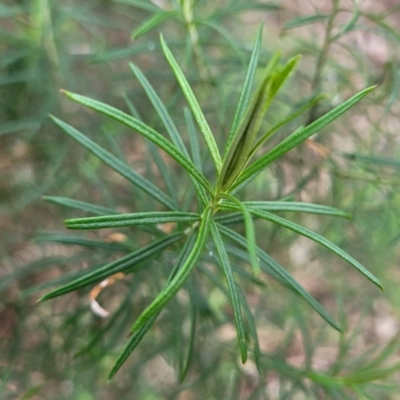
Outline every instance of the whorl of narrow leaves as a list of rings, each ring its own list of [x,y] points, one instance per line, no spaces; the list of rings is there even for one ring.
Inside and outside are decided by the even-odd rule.
[[[264,143],[282,126],[293,120],[320,100],[320,96],[312,99],[277,123],[268,132],[259,132],[265,115],[274,99],[295,68],[300,57],[294,57],[285,64],[280,64],[281,54],[276,52],[265,69],[259,86],[254,90],[253,86],[261,47],[261,27],[254,46],[222,158],[214,137],[191,87],[164,39],[161,36],[161,47],[189,106],[184,109],[190,152],[186,148],[182,136],[164,104],[145,76],[136,65],[130,64],[131,69],[142,86],[165,127],[170,140],[137,118],[106,104],[71,92],[62,91],[68,98],[118,121],[152,142],[150,149],[160,168],[164,167],[156,151],[156,146],[165,151],[190,175],[197,197],[197,214],[177,205],[179,197],[168,184],[172,198],[126,164],[73,127],[55,117],[51,117],[58,127],[118,173],[161,204],[167,211],[142,212],[123,214],[102,206],[59,197],[46,197],[46,201],[97,215],[90,217],[69,219],[64,222],[69,229],[93,229],[131,227],[175,223],[177,227],[173,233],[165,234],[154,228],[162,237],[120,258],[88,272],[43,296],[42,301],[96,284],[116,273],[128,274],[151,266],[149,260],[160,255],[167,247],[178,253],[175,265],[163,289],[138,317],[131,328],[131,335],[110,373],[109,380],[113,377],[138,345],[168,302],[182,287],[203,256],[206,246],[215,249],[218,257],[213,260],[221,269],[226,281],[221,282],[211,274],[212,278],[229,298],[232,305],[241,360],[245,362],[248,356],[248,337],[252,340],[256,365],[261,370],[256,324],[234,272],[239,266],[232,267],[231,256],[250,264],[255,275],[266,273],[308,303],[325,321],[339,331],[337,324],[317,301],[279,264],[262,249],[265,237],[256,235],[253,218],[262,219],[300,234],[324,246],[346,261],[377,286],[381,287],[379,280],[355,259],[322,236],[273,213],[278,212],[303,212],[329,216],[349,218],[348,214],[335,208],[314,204],[284,201],[241,201],[232,194],[249,182],[268,165],[329,124],[367,95],[374,88],[367,88],[342,103],[306,127],[301,127],[269,151],[247,166]],[[216,170],[215,186],[206,178],[196,128],[196,123],[204,140]],[[196,296],[190,292],[191,313],[190,346],[181,373],[182,379],[188,370],[194,343],[196,316]],[[167,14],[156,14],[144,23],[132,34],[135,39],[164,21]],[[75,243],[100,248],[100,243],[63,235],[57,239],[61,243]],[[226,226],[235,223],[244,223],[245,237]],[[252,282],[262,284],[259,278],[252,276]],[[241,276],[250,276],[250,272],[242,270]],[[175,17],[174,11],[167,17]]]

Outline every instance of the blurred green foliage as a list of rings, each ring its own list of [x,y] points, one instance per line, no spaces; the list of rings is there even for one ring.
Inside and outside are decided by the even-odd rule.
[[[0,7],[0,224],[2,228],[0,280],[0,392],[4,399],[129,399],[133,397],[143,399],[395,399],[398,394],[398,327],[400,300],[397,288],[400,233],[399,158],[399,7],[385,0],[371,6],[357,1],[308,2],[302,9],[292,1],[269,2],[237,0],[188,2],[134,0],[50,1],[4,1]],[[151,211],[155,204],[61,134],[47,119],[48,112],[73,123],[160,187],[168,186],[160,165],[171,162],[160,154],[158,167],[145,155],[156,150],[119,125],[66,102],[57,94],[60,87],[82,93],[139,115],[157,129],[162,127],[138,82],[134,80],[127,64],[132,61],[144,71],[168,108],[179,128],[186,131],[185,102],[160,51],[158,36],[162,31],[192,86],[220,145],[226,140],[259,21],[265,20],[264,44],[260,57],[264,65],[276,49],[281,49],[286,60],[298,53],[304,55],[298,71],[281,95],[264,122],[267,129],[314,95],[328,93],[329,97],[309,112],[308,118],[296,120],[280,131],[278,141],[300,124],[307,124],[363,88],[378,83],[376,91],[330,127],[328,135],[319,135],[269,168],[244,190],[243,198],[270,200],[286,198],[337,206],[353,215],[352,222],[294,214],[290,218],[319,232],[367,266],[383,283],[386,291],[382,294],[325,251],[274,226],[256,224],[265,240],[261,247],[290,268],[293,275],[331,312],[338,308],[342,335],[331,329],[294,296],[269,279],[255,286],[251,275],[243,288],[258,328],[264,376],[259,376],[250,362],[242,366],[237,358],[231,311],[217,272],[205,260],[191,283],[197,289],[198,325],[191,366],[184,384],[179,383],[177,359],[184,359],[190,335],[190,302],[183,290],[171,303],[119,375],[107,388],[104,380],[124,342],[132,320],[160,290],[175,256],[168,250],[129,280],[121,280],[100,294],[99,301],[112,313],[104,320],[90,313],[86,290],[37,307],[36,300],[51,280],[59,285],[149,242],[156,232],[140,232],[126,228],[117,231],[127,236],[123,242],[111,232],[76,236],[62,230],[60,220],[85,214],[42,201],[43,194],[93,202],[122,212]],[[179,168],[174,170],[172,180],[178,197],[190,204]],[[237,253],[238,266],[244,261]]]

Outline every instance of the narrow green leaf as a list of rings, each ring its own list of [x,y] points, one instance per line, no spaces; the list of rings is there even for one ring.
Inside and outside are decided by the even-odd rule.
[[[242,88],[237,107],[235,113],[233,121],[227,141],[224,153],[224,161],[239,127],[239,125],[244,116],[249,104],[251,96],[252,87],[256,70],[258,63],[259,56],[261,44],[262,30],[263,25],[260,25],[256,39],[253,48],[249,64],[247,70],[245,79]]]
[[[293,70],[301,58],[299,55],[291,59],[281,68],[278,66],[267,75],[260,96],[257,100],[256,105],[250,119],[248,127],[244,136],[244,141],[243,146],[239,147],[235,154],[234,159],[237,158],[236,167],[230,175],[228,179],[225,179],[224,190],[229,190],[230,185],[235,181],[238,175],[243,169],[249,161],[252,155],[252,150],[256,136],[260,128],[265,115],[275,97],[282,86],[286,81]]]
[[[5,123],[0,124],[0,136],[20,131],[26,131],[31,130],[35,131],[39,129],[41,125],[41,122],[37,120],[29,119],[23,119],[21,120],[13,121]],[[1,87],[3,82],[0,82]]]
[[[197,214],[185,212],[146,212],[142,213],[125,214],[115,215],[109,215],[97,217],[93,217],[73,219],[66,220],[65,223],[68,229],[97,229],[119,227],[154,224],[159,224],[171,222],[189,222],[199,220],[200,216]]]
[[[136,131],[161,148],[174,159],[194,177],[208,191],[212,192],[209,182],[206,179],[196,168],[192,162],[187,158],[171,143],[159,133],[139,120],[113,107],[93,99],[66,91],[62,91],[66,96],[80,104],[81,104],[110,117],[120,122]]]
[[[190,307],[190,332],[188,349],[185,361],[182,369],[180,375],[180,381],[183,382],[188,370],[193,357],[194,347],[195,334],[196,330],[197,312],[196,295],[196,288],[192,278],[190,281],[189,293]]]
[[[306,111],[311,108],[321,100],[327,96],[324,95],[319,95],[309,101],[304,105],[289,115],[266,132],[258,141],[254,146],[250,153],[249,158],[253,156],[259,147],[264,143],[277,131],[283,126],[288,123],[295,119]]]
[[[27,10],[23,7],[15,6],[8,6],[3,4],[1,5],[0,6],[0,19],[10,18],[14,18],[19,15],[26,13]]]
[[[193,161],[197,168],[201,171],[202,169],[202,165],[200,147],[197,136],[197,134],[192,114],[189,109],[185,107],[184,110],[184,114],[187,127],[192,156]]]
[[[227,43],[232,49],[235,52],[238,59],[244,67],[246,60],[244,59],[243,50],[238,43],[237,38],[235,37],[226,29],[220,23],[212,21],[212,20],[208,18],[203,20],[196,19],[196,25],[204,25],[209,27],[214,30],[225,39]]]
[[[128,342],[124,348],[119,355],[115,363],[110,372],[108,377],[108,381],[111,380],[140,342],[156,319],[161,311],[159,310],[140,328],[133,333]],[[194,245],[197,234],[196,230],[192,230],[184,245],[175,265],[169,276],[166,286],[168,286],[173,280],[184,264],[185,261],[190,254]]]
[[[254,215],[279,225],[291,230],[304,236],[318,243],[327,248],[340,257],[349,263],[363,275],[373,283],[383,290],[382,285],[379,280],[362,265],[344,251],[338,247],[322,236],[294,223],[283,218],[270,213],[269,212],[257,210],[253,208],[249,207],[249,211]]]
[[[131,63],[130,67],[146,92],[149,99],[153,105],[165,127],[174,145],[189,159],[189,154],[175,125],[166,108],[149,82],[137,66]],[[199,185],[197,181],[190,176],[198,194],[201,199],[203,204],[207,204],[207,197],[203,187]],[[194,164],[201,173],[201,162],[200,157],[193,153]],[[191,128],[188,123],[189,136],[192,145]],[[185,117],[187,117],[186,110],[185,112]],[[197,137],[194,138],[197,142]]]
[[[253,141],[257,134],[266,113],[279,90],[289,77],[289,76],[301,58],[299,55],[291,59],[282,67],[278,66],[270,71],[267,75],[264,88],[262,90],[261,96],[256,105],[256,107],[249,124],[249,137],[252,139],[247,142],[245,153],[247,158],[249,153],[249,148],[253,145]]]
[[[149,43],[140,46],[139,45],[118,47],[113,46],[111,49],[107,49],[90,57],[86,62],[90,64],[102,63],[106,63],[118,60],[130,58],[135,55],[143,53],[147,53],[151,48]]]
[[[125,272],[135,266],[139,263],[149,258],[165,249],[165,248],[182,239],[183,235],[183,232],[178,232],[150,244],[136,251],[91,272],[65,285],[50,292],[37,301],[44,301],[99,282],[118,272]]]
[[[75,245],[82,246],[86,248],[96,248],[115,251],[120,250],[127,250],[131,248],[128,244],[116,242],[108,242],[88,239],[84,237],[68,235],[56,232],[48,232],[45,234],[42,233],[38,236],[34,238],[35,242],[40,243],[46,242],[49,243],[59,243],[67,245]]]
[[[177,148],[188,158],[189,158],[188,152],[176,127],[166,108],[152,86],[144,75],[138,67],[132,63],[128,64],[142,86],[146,93],[153,106],[157,112],[167,131],[172,141]],[[198,169],[199,167],[197,164],[196,166]]]
[[[355,372],[349,374],[343,377],[347,384],[352,385],[365,383],[370,382],[377,380],[381,380],[386,378],[390,375],[400,370],[400,363],[396,363],[392,365],[387,367],[385,367],[380,365],[375,367],[371,366],[368,366]]]
[[[215,244],[224,272],[227,282],[230,298],[234,313],[238,341],[242,362],[245,363],[247,359],[247,347],[245,334],[241,308],[240,299],[236,284],[233,273],[225,247],[217,227],[214,221],[211,226],[211,231]]]
[[[298,17],[287,22],[287,23],[283,24],[282,28],[287,30],[310,24],[327,20],[329,17],[329,15],[319,14],[315,14],[310,16]]]
[[[356,26],[356,24],[360,15],[360,10],[358,5],[356,1],[353,1],[354,12],[351,18],[342,28],[338,36],[341,36],[349,32],[353,31]],[[333,40],[337,40],[339,38],[334,36]]]
[[[77,200],[56,196],[43,196],[42,198],[46,201],[55,204],[70,208],[77,209],[89,212],[94,214],[101,215],[114,214],[118,214],[120,213],[110,208],[105,207]]]
[[[219,223],[222,224],[226,225],[238,223],[243,223],[244,219],[243,213],[239,212],[233,212],[235,213],[224,214],[220,214],[214,217],[214,220]]]
[[[263,73],[263,77],[256,91],[253,95],[246,110],[241,119],[234,134],[229,147],[226,152],[220,177],[219,176],[218,187],[229,186],[243,167],[243,160],[247,160],[245,149],[249,147],[256,133],[256,126],[260,120],[260,115],[267,99],[269,90],[271,83],[271,76],[276,69],[277,71],[281,53],[277,51],[271,59],[265,68]]]
[[[224,197],[231,201],[243,214],[245,224],[246,236],[248,244],[247,248],[248,248],[249,255],[254,273],[257,276],[260,272],[260,268],[258,260],[256,253],[256,247],[255,231],[253,222],[252,217],[249,211],[245,205],[237,199],[229,194],[225,194]]]
[[[296,130],[294,133],[284,140],[265,155],[261,157],[242,172],[239,177],[229,190],[231,190],[238,186],[249,178],[254,175],[281,156],[298,145],[333,121],[354,105],[375,88],[371,87],[360,92],[338,106],[306,127],[300,130]]]
[[[246,201],[242,203],[247,207],[250,207],[256,209],[266,211],[281,211],[302,212],[325,215],[348,218],[351,218],[350,214],[338,209],[326,206],[316,204],[299,202],[281,201]],[[238,209],[236,205],[232,203],[222,203],[220,206],[221,209],[233,210]]]
[[[350,160],[362,163],[376,165],[376,166],[387,167],[398,169],[400,169],[400,161],[395,159],[383,157],[371,156],[354,153],[353,154],[347,153],[340,153],[341,156]]]
[[[138,27],[132,32],[131,37],[132,40],[136,39],[145,34],[159,25],[163,22],[168,19],[171,19],[177,16],[179,14],[175,11],[165,11],[157,13],[146,20]]]
[[[171,198],[164,193],[148,180],[140,175],[132,169],[125,163],[98,145],[86,136],[71,126],[53,116],[50,116],[54,122],[70,136],[86,148],[105,163],[122,176],[140,188],[152,197],[157,200],[168,208],[174,210],[179,210],[179,206],[176,205]]]
[[[249,184],[256,178],[258,174],[262,172],[262,169],[261,169],[255,173],[245,180],[237,185],[234,185],[233,189],[230,190],[230,194],[234,195],[237,193]],[[300,126],[291,134],[293,135],[302,130],[304,126]],[[302,183],[301,182],[305,182],[307,179],[307,175],[306,177],[302,179],[299,184],[301,187]],[[299,187],[296,187],[291,193],[297,192],[298,188]],[[312,174],[311,172],[308,176],[309,178]]]
[[[75,255],[71,257],[46,257],[44,256],[35,261],[30,262],[19,268],[15,268],[6,275],[1,278],[0,283],[0,294],[4,291],[10,286],[23,279],[29,279],[33,274],[46,269],[54,268],[54,264],[62,268],[71,263],[75,263],[76,262],[80,263],[89,260],[93,256],[89,253],[85,254]],[[4,297],[2,294],[2,298]]]
[[[288,60],[288,62],[281,68],[272,81],[271,88],[271,94],[269,95],[272,99],[276,96],[280,89],[283,85],[288,79],[292,71],[294,70],[298,63],[301,59],[301,55],[297,55]]]
[[[250,264],[248,253],[246,250],[239,249],[236,245],[226,244],[225,247],[228,253],[238,259],[243,261],[247,264]],[[277,273],[264,262],[260,259],[260,266],[262,270],[278,282],[283,286],[287,288],[291,289],[282,279]],[[253,274],[246,274],[249,276],[245,276],[249,279],[250,277],[254,278],[252,282],[260,286],[266,286],[265,283],[255,278]],[[243,272],[237,272],[240,274],[243,276]],[[244,271],[242,267],[240,271]],[[240,238],[242,236],[237,234]]]
[[[203,264],[199,264],[198,270],[216,287],[225,295],[228,301],[230,300],[230,295],[219,275],[214,271],[207,267],[207,265]],[[212,262],[215,263],[215,259],[213,257]]]
[[[283,8],[274,2],[272,3],[265,3],[257,2],[247,1],[242,4],[237,3],[235,4],[231,2],[228,7],[225,7],[216,11],[210,18],[217,19],[223,18],[230,15],[230,17],[235,13],[237,13],[249,11],[254,12],[255,10],[266,11],[277,11]]]
[[[185,107],[184,112],[190,144],[193,162],[199,171],[202,172],[202,163],[201,159],[200,148],[194,123],[192,115],[189,109]],[[204,206],[208,204],[207,194],[205,193],[204,188],[200,186],[197,182],[192,179],[194,185],[198,196]]]
[[[396,42],[400,41],[400,34],[398,31],[398,29],[394,29],[391,25],[386,22],[387,21],[387,17],[382,15],[383,14],[372,13],[368,13],[362,12],[362,16],[371,20],[377,24],[378,26],[382,28],[384,32],[388,34],[390,38]]]
[[[158,314],[157,314],[152,317],[138,330],[131,336],[128,342],[118,357],[116,361],[109,374],[107,382],[109,382],[115,375],[125,362],[129,356],[134,350],[136,348],[157,318]]]
[[[146,139],[146,143],[149,149],[151,155],[154,161],[157,166],[158,170],[164,181],[171,197],[175,202],[179,202],[178,201],[177,191],[174,185],[170,170],[166,165],[163,159],[159,153],[159,148],[152,142]],[[129,111],[136,119],[141,120],[141,118],[137,110],[129,99],[126,94],[122,96]],[[122,157],[120,154],[120,158]]]
[[[284,284],[306,301],[320,316],[336,330],[340,331],[340,329],[332,318],[323,308],[318,301],[313,298],[285,269],[265,252],[257,246],[257,254],[260,259],[260,266],[262,270],[269,274],[271,270],[274,274],[270,275],[275,278],[278,277],[278,281]],[[245,238],[232,230],[222,225],[218,224],[218,228],[220,232],[245,248],[247,247],[247,242]]]
[[[262,375],[261,359],[261,355],[258,337],[255,319],[247,302],[247,300],[242,290],[238,286],[237,289],[240,299],[241,304],[244,311],[249,328],[250,333],[253,343],[254,360],[260,375]]]
[[[147,0],[113,0],[115,1],[122,4],[131,5],[138,8],[151,12],[156,13],[162,13],[163,11],[164,10],[157,5],[152,2],[150,2]]]
[[[142,313],[131,328],[131,332],[134,332],[141,328],[152,316],[163,308],[172,297],[176,294],[192,271],[196,264],[206,243],[212,219],[212,212],[210,208],[207,208],[204,213],[200,222],[198,234],[195,244],[193,248],[182,267],[168,286],[164,288],[150,305]]]
[[[172,176],[170,170],[159,153],[159,149],[153,142],[146,140],[149,151],[156,165],[161,177],[162,177],[168,190],[169,194],[174,201],[178,203],[177,189],[175,187]]]
[[[178,64],[161,34],[160,41],[165,56],[171,68],[172,69],[179,84],[192,111],[205,140],[211,154],[217,173],[219,173],[222,167],[222,163],[218,148],[213,135],[196,98],[190,86]]]

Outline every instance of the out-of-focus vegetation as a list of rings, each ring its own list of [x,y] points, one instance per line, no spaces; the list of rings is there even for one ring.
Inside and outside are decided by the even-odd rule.
[[[0,394],[4,399],[130,399],[260,399],[396,399],[400,383],[398,339],[400,304],[397,287],[400,233],[399,76],[400,8],[395,1],[366,2],[356,1],[308,2],[198,1],[96,0],[85,2],[36,0],[32,1],[4,1],[0,7],[0,215],[2,264],[0,270]],[[138,273],[115,283],[100,294],[99,301],[111,314],[103,320],[90,311],[87,289],[37,306],[36,301],[51,285],[67,282],[87,268],[95,268],[149,242],[153,234],[126,228],[74,236],[63,228],[61,220],[86,214],[43,201],[43,195],[68,197],[124,212],[151,211],[156,204],[61,133],[46,117],[50,112],[78,127],[162,188],[173,185],[179,198],[186,199],[180,169],[160,152],[157,166],[147,154],[157,155],[155,148],[124,127],[70,103],[57,94],[60,87],[93,97],[138,115],[153,126],[162,129],[160,121],[128,65],[131,60],[143,70],[168,107],[180,131],[186,132],[185,101],[160,51],[159,32],[163,33],[198,97],[219,144],[225,143],[255,35],[261,20],[265,20],[261,64],[265,65],[275,50],[281,49],[285,60],[300,52],[304,59],[264,121],[267,128],[315,94],[328,93],[328,98],[279,132],[279,140],[301,124],[307,124],[363,88],[377,84],[375,91],[315,138],[284,156],[243,191],[243,199],[271,200],[285,198],[335,206],[352,214],[352,221],[296,214],[291,219],[321,233],[367,266],[384,284],[383,294],[324,249],[272,225],[257,222],[258,244],[289,269],[295,278],[333,314],[337,315],[343,334],[336,332],[294,295],[270,279],[262,278],[262,285],[241,285],[256,320],[264,375],[260,377],[251,361],[243,366],[237,357],[232,311],[223,287],[205,258],[194,278],[198,312],[191,366],[183,383],[179,383],[180,360],[185,360],[190,334],[190,302],[185,290],[178,293],[112,383],[105,388],[107,373],[125,342],[130,325],[160,289],[175,254],[167,251]],[[174,173],[170,183],[162,173],[164,162]]]

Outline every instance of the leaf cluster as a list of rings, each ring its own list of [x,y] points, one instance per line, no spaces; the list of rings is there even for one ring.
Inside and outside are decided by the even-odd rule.
[[[179,256],[162,290],[131,326],[130,337],[110,373],[109,380],[113,377],[142,339],[166,305],[183,286],[204,255],[205,249],[212,248],[217,255],[215,262],[225,277],[228,295],[233,309],[238,342],[242,363],[247,361],[249,336],[253,345],[254,360],[261,371],[256,325],[245,297],[237,284],[231,262],[230,253],[246,249],[245,259],[251,266],[256,280],[262,273],[266,273],[303,299],[334,328],[339,330],[337,323],[323,308],[285,269],[259,246],[253,222],[256,218],[289,229],[322,245],[346,261],[377,286],[381,287],[379,280],[350,255],[322,236],[275,214],[277,212],[304,212],[337,217],[349,217],[343,211],[320,205],[286,201],[241,201],[236,194],[273,162],[332,122],[372,91],[372,87],[363,90],[306,126],[302,126],[269,150],[264,151],[264,145],[278,129],[295,119],[298,115],[314,106],[320,97],[311,100],[298,110],[290,114],[266,132],[262,130],[262,122],[274,99],[290,76],[300,58],[295,57],[282,64],[280,53],[276,53],[264,69],[255,91],[253,87],[255,82],[261,44],[261,27],[254,45],[231,128],[223,152],[219,150],[215,138],[192,89],[174,56],[161,35],[161,46],[165,57],[173,72],[190,108],[185,111],[191,148],[189,152],[167,109],[145,76],[136,65],[130,63],[130,68],[144,89],[165,127],[169,139],[136,117],[104,103],[66,90],[62,91],[69,99],[115,120],[138,133],[166,153],[189,174],[197,197],[197,211],[182,209],[173,193],[167,194],[134,170],[125,162],[103,148],[72,126],[53,116],[52,120],[67,134],[115,171],[162,205],[164,211],[143,212],[128,214],[111,213],[104,208],[60,198],[47,199],[70,207],[80,207],[99,216],[66,220],[68,229],[96,229],[135,226],[141,229],[149,225],[175,223],[177,227],[173,232],[108,264],[89,272],[43,296],[40,300],[44,301],[99,282],[116,273],[131,273],[146,267],[144,262],[172,245],[179,248]],[[210,178],[205,176],[193,121],[197,124],[214,166],[214,176]],[[232,223],[243,223],[245,230],[244,236],[230,228]],[[188,361],[182,371],[182,378],[187,370]]]

